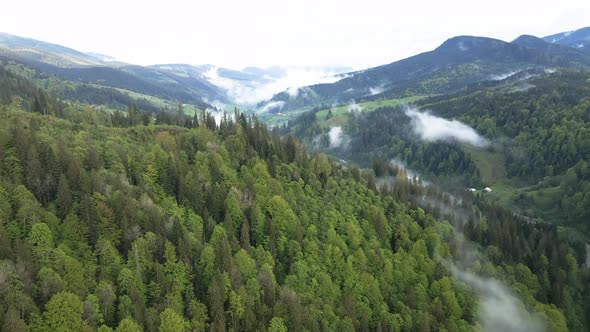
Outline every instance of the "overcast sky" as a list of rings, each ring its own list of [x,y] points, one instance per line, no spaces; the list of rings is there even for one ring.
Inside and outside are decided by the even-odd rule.
[[[177,0],[155,1],[127,1],[123,0],[79,1],[53,0],[49,1],[9,0],[3,4],[0,31],[59,44],[79,50],[103,53],[131,63],[142,64],[168,63],[211,64],[239,69],[245,66],[298,65],[347,65],[358,69],[387,63],[435,48],[448,38],[458,35],[474,35],[491,37],[509,41],[521,34],[544,35],[590,26],[590,0],[547,1],[543,0],[445,1],[343,0],[247,0],[183,1]]]

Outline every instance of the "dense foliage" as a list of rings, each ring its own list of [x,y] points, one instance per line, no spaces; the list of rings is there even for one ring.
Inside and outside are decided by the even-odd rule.
[[[169,84],[162,86],[157,84],[163,84],[153,77],[149,77],[156,82],[133,75],[138,74],[149,75],[150,71],[137,69],[129,72],[107,67],[69,68],[59,68],[48,64],[21,62],[0,56],[0,82],[3,86],[0,90],[0,98],[5,102],[13,96],[19,96],[25,99],[33,94],[37,97],[39,105],[43,106],[47,103],[45,91],[51,91],[48,95],[54,98],[99,106],[123,111],[128,105],[133,104],[143,111],[152,112],[158,112],[163,108],[162,104],[189,103],[203,109],[211,106],[198,97],[200,90],[193,91],[179,88],[179,83],[168,77]],[[34,101],[29,105],[24,105],[25,109],[30,110]],[[176,78],[181,81],[186,79]],[[196,84],[192,81],[187,83]]]
[[[550,330],[586,331],[588,327],[589,273],[578,263],[586,260],[582,248],[572,249],[553,226],[520,217],[479,197],[466,196],[459,199],[409,180],[404,171],[384,161],[394,157],[405,160],[410,167],[441,177],[465,176],[466,181],[477,182],[478,170],[468,154],[457,144],[423,143],[411,136],[407,119],[398,108],[385,108],[357,116],[344,127],[350,138],[346,157],[373,167],[373,172],[337,165],[324,154],[308,155],[302,143],[290,136],[280,137],[278,129],[270,131],[257,119],[238,112],[217,119],[207,111],[188,116],[181,103],[174,111],[152,112],[141,104],[128,103],[127,111],[104,112],[97,107],[62,101],[24,76],[0,66],[0,308],[1,331],[250,331],[351,330],[420,331],[469,331],[482,327],[478,290],[457,279],[449,269],[450,262],[462,263],[472,252],[463,245],[455,230],[482,246],[482,253],[466,267],[476,274],[503,281]],[[572,190],[574,181],[589,181],[584,142],[588,102],[577,97],[587,91],[581,73],[563,77],[565,87],[556,95],[541,94],[517,95],[520,99],[550,100],[554,108],[568,110],[547,118],[525,119],[530,127],[543,120],[562,130],[577,152],[553,169],[563,177],[550,177],[564,190]],[[473,124],[482,122],[482,131],[491,138],[512,134],[523,149],[537,138],[533,134],[519,139],[520,130],[508,131],[509,122],[524,126],[500,101],[497,118],[511,117],[488,131],[490,120],[479,118],[478,107],[462,114],[443,113]],[[327,131],[317,122],[318,109],[303,115],[286,129],[300,135],[325,137]],[[452,100],[428,99],[443,112],[456,109],[445,103],[487,99],[477,93]],[[90,85],[75,85],[86,90],[91,102],[103,103],[111,90],[96,90]],[[562,204],[581,204],[578,189]],[[126,100],[113,93],[112,101],[121,107]],[[570,91],[567,81],[582,90]],[[576,205],[569,213],[587,210]],[[549,174],[526,174],[535,179]],[[545,114],[543,108],[529,114]]]
[[[586,72],[559,71],[560,72],[504,88],[471,92],[429,99],[420,102],[424,108],[432,109],[436,114],[447,117],[456,117],[471,125],[488,138],[501,143],[505,152],[507,173],[512,179],[538,183],[527,192],[521,193],[514,199],[520,206],[531,207],[531,212],[550,220],[563,221],[584,230],[586,234],[590,234],[588,219],[590,215],[590,116],[590,74]]]
[[[479,170],[468,154],[463,151],[458,143],[438,142],[425,142],[413,133],[409,118],[404,113],[402,107],[381,107],[373,112],[350,114],[344,127],[345,138],[349,138],[341,148],[332,149],[330,152],[340,157],[368,168],[376,162],[387,163],[392,159],[396,159],[405,163],[407,167],[428,176],[449,179],[460,179],[469,184],[475,185],[480,183]],[[317,114],[320,109],[316,109],[304,113],[287,123],[283,128],[283,132],[291,133],[312,144],[316,148],[329,150],[330,145],[329,130],[320,126]],[[373,167],[377,176],[385,175],[379,170],[388,166]]]
[[[216,124],[209,114],[202,115],[186,127],[125,122],[113,127],[113,116],[86,108],[79,117],[63,119],[20,111],[13,106],[1,108],[0,143],[0,323],[4,330],[60,331],[81,330],[121,331],[238,330],[450,330],[470,330],[477,325],[477,299],[466,285],[451,278],[440,258],[451,258],[452,226],[403,203],[407,199],[401,191],[377,193],[370,178],[366,183],[358,169],[345,169],[330,162],[325,155],[308,156],[299,142],[268,132],[262,124],[239,113]],[[511,272],[519,258],[504,260],[505,255],[497,254],[498,269],[486,264],[486,272],[508,277],[523,295],[531,294],[526,303],[544,316],[549,326],[558,330],[566,322],[561,308],[569,309],[573,304],[552,298],[552,292],[535,288],[540,279],[525,266]],[[584,293],[575,259],[567,257],[567,287]],[[570,327],[585,326],[585,319],[569,320]]]
[[[264,126],[241,115],[236,122],[223,122],[212,131],[203,126],[193,129],[163,126],[104,127],[90,117],[79,123],[4,108],[0,152],[2,164],[2,222],[0,226],[2,269],[2,326],[7,330],[33,330],[128,329],[138,325],[147,330],[211,329],[215,330],[292,329],[370,329],[467,328],[475,319],[475,304],[467,289],[449,281],[434,258],[434,253],[448,251],[440,235],[451,231],[424,214],[389,200],[384,200],[361,183],[346,175],[323,155],[309,159],[296,141],[270,136]],[[442,294],[427,291],[435,285],[453,305],[454,315],[431,316],[430,303]],[[399,238],[394,250],[390,245],[391,238]]]

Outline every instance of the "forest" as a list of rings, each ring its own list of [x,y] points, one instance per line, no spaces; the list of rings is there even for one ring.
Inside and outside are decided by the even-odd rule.
[[[322,127],[318,112],[330,108],[325,106],[315,108],[298,116],[281,127],[282,133],[295,135],[316,149],[325,151],[354,162],[363,167],[369,167],[376,162],[387,163],[392,159],[396,159],[405,163],[407,168],[417,171],[424,175],[454,182],[462,182],[471,185],[481,185],[481,181],[478,168],[468,154],[462,149],[458,143],[438,142],[426,142],[421,140],[412,132],[410,120],[404,113],[402,106],[391,106],[381,107],[371,112],[348,115],[346,122],[343,129],[348,140],[346,146],[335,148],[330,148],[330,140],[326,126]],[[382,176],[381,166],[374,169],[377,176]]]
[[[369,331],[469,331],[485,328],[478,291],[454,275],[447,262],[459,262],[465,253],[459,235],[481,244],[481,254],[470,268],[473,273],[503,281],[521,300],[526,313],[552,331],[587,330],[590,276],[578,251],[561,238],[552,225],[528,223],[501,208],[474,201],[478,213],[467,214],[463,223],[454,222],[453,215],[417,207],[416,196],[448,203],[443,194],[429,191],[403,176],[392,186],[378,185],[373,171],[337,165],[324,154],[309,154],[302,143],[291,136],[280,136],[278,128],[269,131],[257,118],[237,111],[217,121],[205,111],[193,116],[185,115],[181,106],[174,112],[149,113],[131,105],[126,112],[107,113],[89,106],[62,102],[27,84],[27,80],[6,79],[14,95],[0,107],[0,258],[0,325],[4,331],[315,331],[322,330]]]
[[[554,73],[537,70],[525,71],[503,81],[492,81],[474,84],[459,92],[416,100],[415,105],[418,109],[446,119],[455,119],[472,127],[490,142],[490,146],[478,151],[480,161],[474,155],[474,150],[456,141],[424,141],[414,133],[410,118],[404,114],[404,106],[383,106],[369,112],[350,112],[339,119],[347,145],[335,148],[330,146],[329,138],[331,106],[317,107],[289,121],[281,127],[283,134],[292,134],[304,140],[308,146],[354,162],[364,167],[373,167],[377,176],[382,175],[392,159],[403,162],[406,167],[430,179],[454,188],[501,186],[505,191],[500,198],[504,206],[529,216],[571,228],[582,233],[587,239],[590,235],[590,227],[587,221],[590,216],[590,122],[590,75],[587,71],[561,70]],[[497,175],[492,179],[484,177],[482,167],[492,168]],[[324,118],[326,109],[329,115]]]
[[[449,96],[426,99],[417,102],[421,107],[433,110],[438,116],[455,117],[471,125],[489,139],[499,143],[498,149],[506,155],[506,169],[508,178],[513,181],[519,181],[532,185],[529,190],[519,193],[515,198],[516,204],[527,207],[530,212],[546,219],[561,222],[581,230],[588,235],[590,231],[587,221],[590,216],[590,169],[588,163],[590,157],[590,74],[586,71],[581,72],[564,70],[544,77],[532,78],[527,89],[523,91],[503,88],[469,91]]]

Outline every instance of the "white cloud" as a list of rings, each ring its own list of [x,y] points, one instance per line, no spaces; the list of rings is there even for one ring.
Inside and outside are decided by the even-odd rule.
[[[456,140],[460,142],[469,144],[478,147],[485,147],[489,145],[489,141],[478,134],[474,129],[459,121],[455,120],[449,120],[432,115],[427,112],[424,113],[412,108],[405,109],[405,114],[411,118],[414,132],[420,136],[420,138],[426,141],[437,141]]]
[[[273,102],[269,102],[259,109],[259,113],[264,113],[272,111],[279,111],[284,107],[285,103],[284,101],[271,101]]]
[[[334,126],[336,127],[331,127],[329,133],[328,132],[330,143],[329,147],[334,148],[342,147],[343,141],[342,127],[338,126]]]
[[[529,313],[522,301],[515,296],[508,288],[495,279],[490,279],[481,277],[469,272],[461,270],[454,265],[450,264],[451,271],[455,277],[471,286],[478,294],[480,299],[479,306],[479,319],[484,331],[488,332],[505,331],[523,332],[546,331],[545,327],[539,316]]]
[[[279,92],[286,91],[291,97],[295,97],[302,92],[302,87],[315,84],[324,83],[333,83],[343,78],[339,74],[337,69],[316,67],[314,68],[304,67],[294,67],[284,68],[281,75],[277,77],[272,77],[266,74],[262,79],[256,80],[235,80],[220,76],[217,67],[214,67],[203,74],[211,83],[223,88],[231,99],[239,104],[248,105],[252,105],[264,100],[268,100]],[[304,91],[308,93],[312,90],[309,91]]]
[[[215,120],[216,125],[220,126],[221,121],[224,117],[225,116],[232,118],[235,115],[227,113],[225,111],[218,109],[207,108],[206,111],[207,112],[211,114]]]
[[[376,95],[381,93],[385,90],[383,86],[378,86],[380,87],[373,87],[369,88],[370,95]]]
[[[363,108],[359,105],[353,100],[349,105],[348,110],[350,113],[357,114],[362,112]]]
[[[515,74],[519,72],[513,71],[510,72],[501,74],[493,75],[489,78],[492,80],[503,80],[514,75]]]

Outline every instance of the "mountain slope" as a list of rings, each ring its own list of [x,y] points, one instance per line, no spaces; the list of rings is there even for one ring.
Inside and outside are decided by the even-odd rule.
[[[335,83],[315,85],[303,88],[308,93],[295,97],[285,91],[274,96],[272,102],[284,102],[284,109],[290,109],[321,104],[347,103],[354,99],[390,97],[391,98],[412,95],[445,93],[457,90],[475,82],[492,79],[498,75],[538,67],[590,67],[590,56],[570,48],[549,44],[540,39],[531,40],[534,37],[521,37],[511,43],[489,38],[465,36],[450,38],[434,50],[389,64],[353,73]]]
[[[205,107],[204,99],[228,102],[227,98],[223,90],[210,83],[203,75],[194,75],[184,76],[160,70],[156,67],[149,67],[133,66],[117,62],[100,60],[104,55],[96,56],[87,54],[62,46],[22,37],[0,33],[0,56],[25,64],[50,75],[55,75],[67,80],[89,83],[115,88],[128,90],[161,98],[174,102],[199,104]]]
[[[575,48],[590,54],[590,27],[586,27],[577,30],[566,32],[556,34],[543,37],[543,40],[553,44],[557,44]]]
[[[89,55],[64,46],[59,45],[28,38],[21,37],[0,32],[0,54],[9,57],[13,57],[19,59],[37,61],[54,65],[60,67],[67,67],[91,66],[102,65],[101,61]]]

